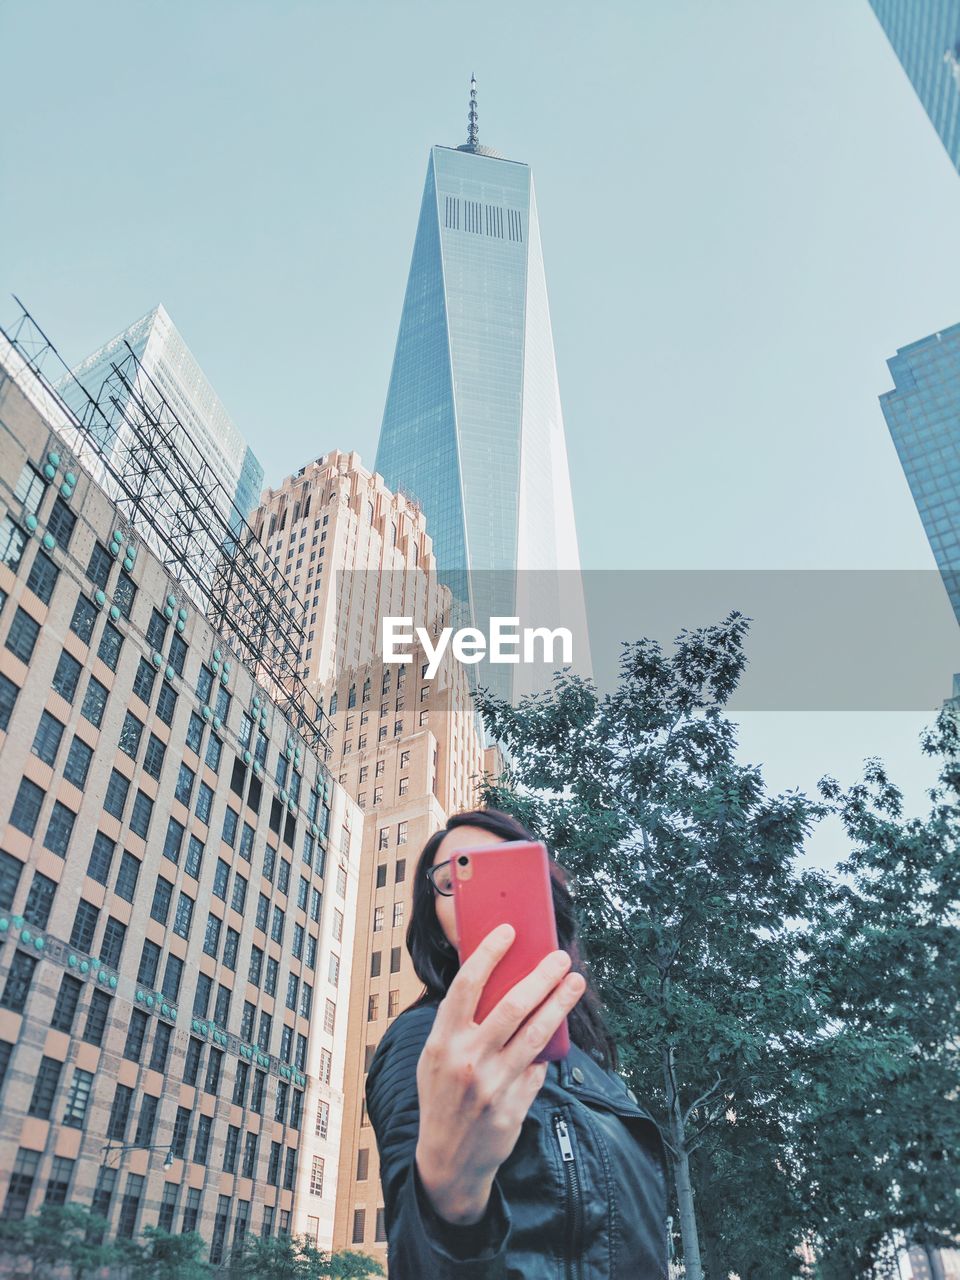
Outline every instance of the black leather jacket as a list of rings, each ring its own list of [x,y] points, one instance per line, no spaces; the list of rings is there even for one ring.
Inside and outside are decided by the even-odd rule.
[[[515,1148],[498,1172],[489,1206],[481,1222],[467,1227],[447,1224],[434,1213],[419,1182],[414,1159],[419,1123],[416,1067],[436,1014],[435,1003],[404,1011],[387,1031],[376,1051],[366,1083],[367,1110],[378,1142],[388,1242],[390,1280],[666,1280],[667,1251],[665,1155],[659,1129],[616,1074],[601,1067],[575,1045],[564,1062],[549,1064],[547,1077],[525,1120]]]

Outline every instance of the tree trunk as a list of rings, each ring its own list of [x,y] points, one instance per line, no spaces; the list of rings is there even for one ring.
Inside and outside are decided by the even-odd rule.
[[[926,1245],[923,1246],[933,1280],[946,1280],[946,1275],[940,1250]]]
[[[670,1129],[670,1139],[674,1149],[672,1156],[674,1168],[686,1280],[704,1280],[690,1171],[689,1157],[686,1150],[682,1111],[679,1097],[674,1087],[673,1060],[673,1048],[665,1048],[664,1053],[664,1070]]]

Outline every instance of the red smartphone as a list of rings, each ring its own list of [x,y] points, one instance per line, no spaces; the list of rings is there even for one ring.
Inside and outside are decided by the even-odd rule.
[[[474,1019],[480,1023],[513,985],[528,975],[547,954],[559,949],[547,850],[543,842],[513,841],[459,850],[452,857],[452,879],[461,965],[486,936],[501,923],[510,923],[517,933],[512,946],[494,969],[482,993]],[[566,1017],[536,1060],[553,1061],[566,1057],[571,1045]]]

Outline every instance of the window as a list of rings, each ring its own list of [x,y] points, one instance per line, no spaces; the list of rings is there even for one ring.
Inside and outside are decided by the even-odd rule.
[[[134,1092],[133,1088],[122,1084],[117,1084],[115,1091],[107,1126],[107,1138],[112,1141],[123,1142],[125,1135]]]
[[[228,807],[225,811],[224,816],[222,832],[222,840],[232,847],[235,845],[239,820],[239,816],[232,808]]]
[[[383,930],[384,924],[384,906],[375,906],[374,917],[373,932],[379,932]]]
[[[143,791],[138,790],[134,803],[129,824],[132,832],[146,840],[153,809],[153,802]]]
[[[277,984],[279,973],[279,963],[277,959],[268,956],[266,962],[266,967],[264,985],[264,989],[267,994],[273,996],[276,994]]]
[[[175,799],[189,809],[196,774],[186,763],[181,763],[175,790]]]
[[[156,677],[156,671],[147,660],[141,657],[139,661],[133,684],[133,691],[136,695],[145,705],[149,705]]]
[[[143,722],[131,712],[127,710],[119,738],[119,749],[131,759],[135,761],[137,757],[144,728]]]
[[[20,1148],[15,1160],[3,1209],[3,1217],[13,1220],[19,1220],[24,1218],[27,1206],[33,1187],[41,1155],[40,1152]]]
[[[171,1152],[177,1158],[184,1159],[186,1152],[186,1148],[192,1114],[188,1108],[180,1106],[177,1111],[172,1135]]]
[[[64,768],[64,779],[81,790],[85,787],[89,769],[93,754],[93,749],[80,738],[75,736],[71,745]]]
[[[98,649],[98,658],[112,671],[116,671],[123,642],[123,635],[111,623],[107,622],[104,629]]]
[[[397,833],[397,844],[400,845],[407,843],[408,837],[408,821],[403,821],[398,824]]]
[[[251,948],[251,955],[248,976],[248,980],[254,985],[259,986],[261,981],[264,952],[260,947],[253,945]]]
[[[35,831],[45,792],[37,785],[24,777],[21,781],[10,818],[10,823],[19,830],[32,837]]]
[[[145,1093],[142,1103],[134,1138],[135,1146],[150,1146],[153,1138],[159,1102],[159,1097]]]
[[[206,1164],[212,1128],[212,1117],[201,1113],[198,1117],[197,1128],[194,1146],[194,1162],[200,1164]]]
[[[356,1174],[356,1181],[365,1181],[368,1179],[369,1157],[369,1148],[360,1148],[358,1152]]]
[[[81,664],[70,654],[66,650],[62,650],[52,681],[52,688],[68,702],[72,704],[74,699],[82,668]]]
[[[198,818],[208,826],[214,793],[211,787],[206,782],[201,782],[199,786],[195,811]]]
[[[378,834],[378,851],[386,850],[389,846],[389,828],[381,828]],[[377,887],[382,887],[379,883]]]
[[[315,1136],[326,1139],[328,1135],[329,1119],[330,1110],[328,1101],[318,1100],[315,1127]]]
[[[123,617],[129,620],[137,589],[131,577],[125,572],[121,570],[113,595],[114,602],[119,609]]]
[[[383,786],[381,785],[374,788],[373,797],[373,804],[376,805],[382,803],[383,793]]]
[[[172,637],[168,657],[169,663],[173,668],[177,675],[182,676],[185,659],[188,651],[188,647],[180,635],[174,634]]]
[[[209,913],[204,936],[203,953],[215,958],[218,952],[222,922],[215,914]]]
[[[179,993],[185,961],[172,954],[168,956],[165,968],[163,981],[161,985],[161,993],[169,1000],[177,1000]]]
[[[0,562],[8,566],[12,572],[16,572],[20,564],[27,539],[27,535],[8,515],[0,524]]]
[[[382,955],[382,951],[375,951],[371,953],[370,977],[377,977],[381,974]]]
[[[235,1105],[244,1106],[250,1068],[248,1063],[241,1061],[237,1062],[232,1100]],[[250,1039],[249,1034],[245,1035],[241,1032],[244,1039]]]
[[[254,1132],[248,1132],[245,1137],[244,1151],[241,1172],[242,1176],[249,1178],[254,1178],[256,1174],[256,1163],[258,1134]]]
[[[368,997],[367,1022],[371,1022],[376,1021],[379,1015],[379,995],[376,993],[371,993]]]
[[[54,537],[60,549],[65,551],[68,547],[76,522],[76,517],[64,500],[58,495],[53,504],[47,523],[47,532]]]
[[[109,694],[107,688],[92,676],[90,676],[81,709],[81,715],[97,728],[101,725],[104,711]]]
[[[115,884],[115,891],[120,898],[132,903],[134,899],[141,863],[130,851],[124,850]]]
[[[187,1193],[186,1205],[184,1211],[181,1230],[185,1234],[195,1232],[199,1221],[202,1192],[200,1188],[190,1188]]]
[[[63,1066],[63,1062],[56,1059],[44,1056],[37,1071],[27,1114],[43,1119],[50,1118]]]
[[[130,784],[129,780],[117,770],[113,768],[106,790],[103,802],[103,807],[106,812],[119,820],[122,819]]]
[[[401,947],[392,947],[390,957],[390,974],[399,972],[401,961]]]
[[[123,1055],[124,1058],[135,1062],[140,1062],[148,1024],[148,1016],[143,1010],[134,1009],[131,1014]]]
[[[79,901],[72,931],[68,945],[86,953],[91,949],[99,915],[99,910],[82,897]]]
[[[325,1002],[324,1023],[324,1030],[332,1035],[335,1025],[336,1005],[332,1000],[327,999]]]
[[[186,735],[186,744],[193,752],[199,756],[204,726],[202,718],[194,712],[192,712],[190,718]]]
[[[262,1010],[260,1014],[259,1032],[258,1033],[257,1044],[264,1054],[269,1054],[272,1031],[272,1016],[267,1012]]]
[[[44,847],[61,857],[66,856],[76,817],[76,813],[61,802],[55,801],[44,839]]]
[[[47,482],[38,470],[31,463],[26,462],[21,473],[13,496],[23,503],[23,508],[26,513],[36,514],[47,488]]]
[[[336,882],[336,893],[342,898],[346,896],[347,880],[347,874],[346,867],[341,863],[338,868]]]
[[[168,820],[168,825],[164,843],[163,856],[176,864],[179,860],[185,829],[183,825],[171,816]]]
[[[81,981],[69,974],[65,974],[62,979],[50,1024],[53,1029],[69,1033],[72,1029],[74,1019],[83,985]]]
[[[164,877],[158,876],[155,887],[150,913],[151,917],[162,925],[166,925],[169,913],[174,884]]]
[[[242,914],[244,910],[248,884],[247,879],[235,872],[231,902],[232,909]]]
[[[109,1218],[118,1175],[116,1170],[101,1167],[98,1173],[91,1206],[93,1213],[102,1218]],[[99,1232],[94,1231],[91,1236],[91,1243],[99,1243],[102,1238]]]
[[[193,1013],[195,1017],[204,1018],[208,1017],[209,1005],[213,987],[213,978],[202,972],[198,975],[193,1004]]]
[[[100,947],[100,962],[109,968],[118,969],[126,934],[126,925],[114,917],[110,916],[107,921]]]
[[[172,722],[175,711],[177,696],[170,684],[164,681],[157,699],[156,708],[156,714],[161,721],[169,726]]]
[[[64,724],[45,710],[41,716],[34,738],[31,751],[40,758],[45,764],[53,766],[58,752],[65,728]]]
[[[149,1065],[151,1069],[165,1074],[169,1051],[172,1035],[172,1029],[169,1024],[157,1021]]]
[[[75,1068],[63,1118],[63,1124],[69,1127],[82,1128],[84,1121],[93,1081],[93,1073]]]
[[[194,1037],[190,1037],[185,1057],[184,1074],[183,1081],[189,1086],[195,1086],[197,1082],[204,1043]]]
[[[320,1156],[314,1155],[312,1160],[312,1164],[310,1180],[310,1191],[312,1195],[320,1197],[323,1193],[324,1158]]]
[[[212,733],[208,741],[206,756],[206,763],[214,773],[218,772],[222,753],[222,742]]]
[[[26,611],[18,606],[6,641],[6,648],[24,663],[29,663],[40,631],[40,624],[33,619]]]
[[[387,867],[386,863],[379,863],[376,869],[376,888],[381,888],[385,887],[387,878]]]
[[[409,765],[410,749],[400,751],[399,766],[401,770]]]
[[[158,1228],[163,1232],[172,1233],[174,1224],[177,1202],[180,1188],[178,1183],[166,1182],[165,1184],[158,1216]]]
[[[292,1027],[288,1025],[284,1025],[281,1034],[281,1041],[279,1055],[283,1062],[289,1064],[291,1061],[293,1038],[293,1031]]]
[[[352,1243],[358,1244],[364,1242],[365,1230],[365,1209],[361,1208],[355,1208],[353,1216]]]
[[[230,869],[229,864],[221,858],[218,858],[214,878],[212,891],[214,895],[221,900],[226,901]]]
[[[199,878],[204,846],[197,836],[191,835],[188,842],[188,849],[185,861],[185,873],[195,879]]]
[[[293,929],[293,936],[291,948],[293,956],[298,959],[302,959],[305,936],[305,931],[302,925],[295,923]]]
[[[277,1085],[275,1099],[275,1103],[274,1118],[276,1122],[285,1123],[289,1089],[288,1083],[284,1081],[280,1081]]]
[[[7,731],[14,708],[19,688],[14,682],[0,673],[0,730]]]
[[[387,1015],[389,1019],[395,1017],[399,1010],[399,990],[392,990],[388,992],[388,1004]]]
[[[148,646],[155,651],[162,651],[164,644],[168,623],[163,614],[155,608],[151,612],[151,616],[145,633]]]
[[[219,1087],[222,1069],[223,1057],[223,1051],[215,1048],[211,1048],[208,1058],[206,1076],[204,1086],[204,1091],[213,1095],[217,1094]]]
[[[235,1172],[239,1146],[240,1130],[238,1126],[229,1125],[224,1146],[223,1170],[230,1173]]]
[[[403,901],[394,902],[393,913],[393,927],[397,928],[402,926],[404,917],[404,905]]]
[[[194,905],[194,900],[185,893],[181,891],[178,898],[173,927],[173,932],[178,936],[184,939],[188,939],[192,922],[192,917]]]
[[[402,858],[397,860],[395,868],[395,884],[399,884],[405,881],[405,874],[406,860]]]
[[[55,881],[39,872],[35,872],[23,911],[23,915],[26,921],[42,929],[46,928],[57,886]]]
[[[159,945],[148,939],[143,944],[137,978],[138,982],[146,986],[151,986],[155,984],[159,968],[159,963],[161,952]]]
[[[223,960],[224,966],[232,971],[236,969],[239,947],[240,935],[238,931],[231,927],[227,927],[224,947]]]
[[[376,1212],[375,1233],[375,1240],[378,1242],[384,1242],[387,1238],[385,1222],[385,1211],[383,1207],[379,1207]]]
[[[286,1007],[291,1010],[295,1010],[297,1005],[297,999],[299,991],[299,977],[293,973],[288,974],[288,982],[286,996]]]
[[[229,1010],[232,993],[230,988],[222,984],[218,984],[217,992],[214,1010],[214,1021],[222,1027],[226,1026],[229,1016]]]
[[[274,905],[271,930],[271,938],[280,945],[282,943],[285,915],[282,909],[278,906]]]
[[[155,734],[151,733],[149,738],[144,756],[143,765],[143,770],[156,780],[160,779],[166,749],[165,745]]]
[[[329,966],[328,977],[331,984],[337,986],[339,982],[340,968],[340,957],[334,953],[331,952],[329,959]]]
[[[312,934],[307,937],[306,960],[307,966],[311,969],[316,969],[316,962],[318,941],[316,937]]]

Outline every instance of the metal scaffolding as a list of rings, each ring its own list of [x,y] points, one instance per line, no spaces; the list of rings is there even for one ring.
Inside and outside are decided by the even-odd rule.
[[[42,400],[53,410],[52,421],[113,502],[121,519],[144,540],[221,636],[313,748],[325,749],[327,717],[300,675],[299,661],[305,646],[305,606],[293,592],[270,581],[272,565],[265,549],[157,384],[126,342],[96,395],[76,379],[43,330],[17,298],[18,320],[1,332],[41,385]],[[54,387],[66,379],[80,392],[81,413],[74,412]]]

